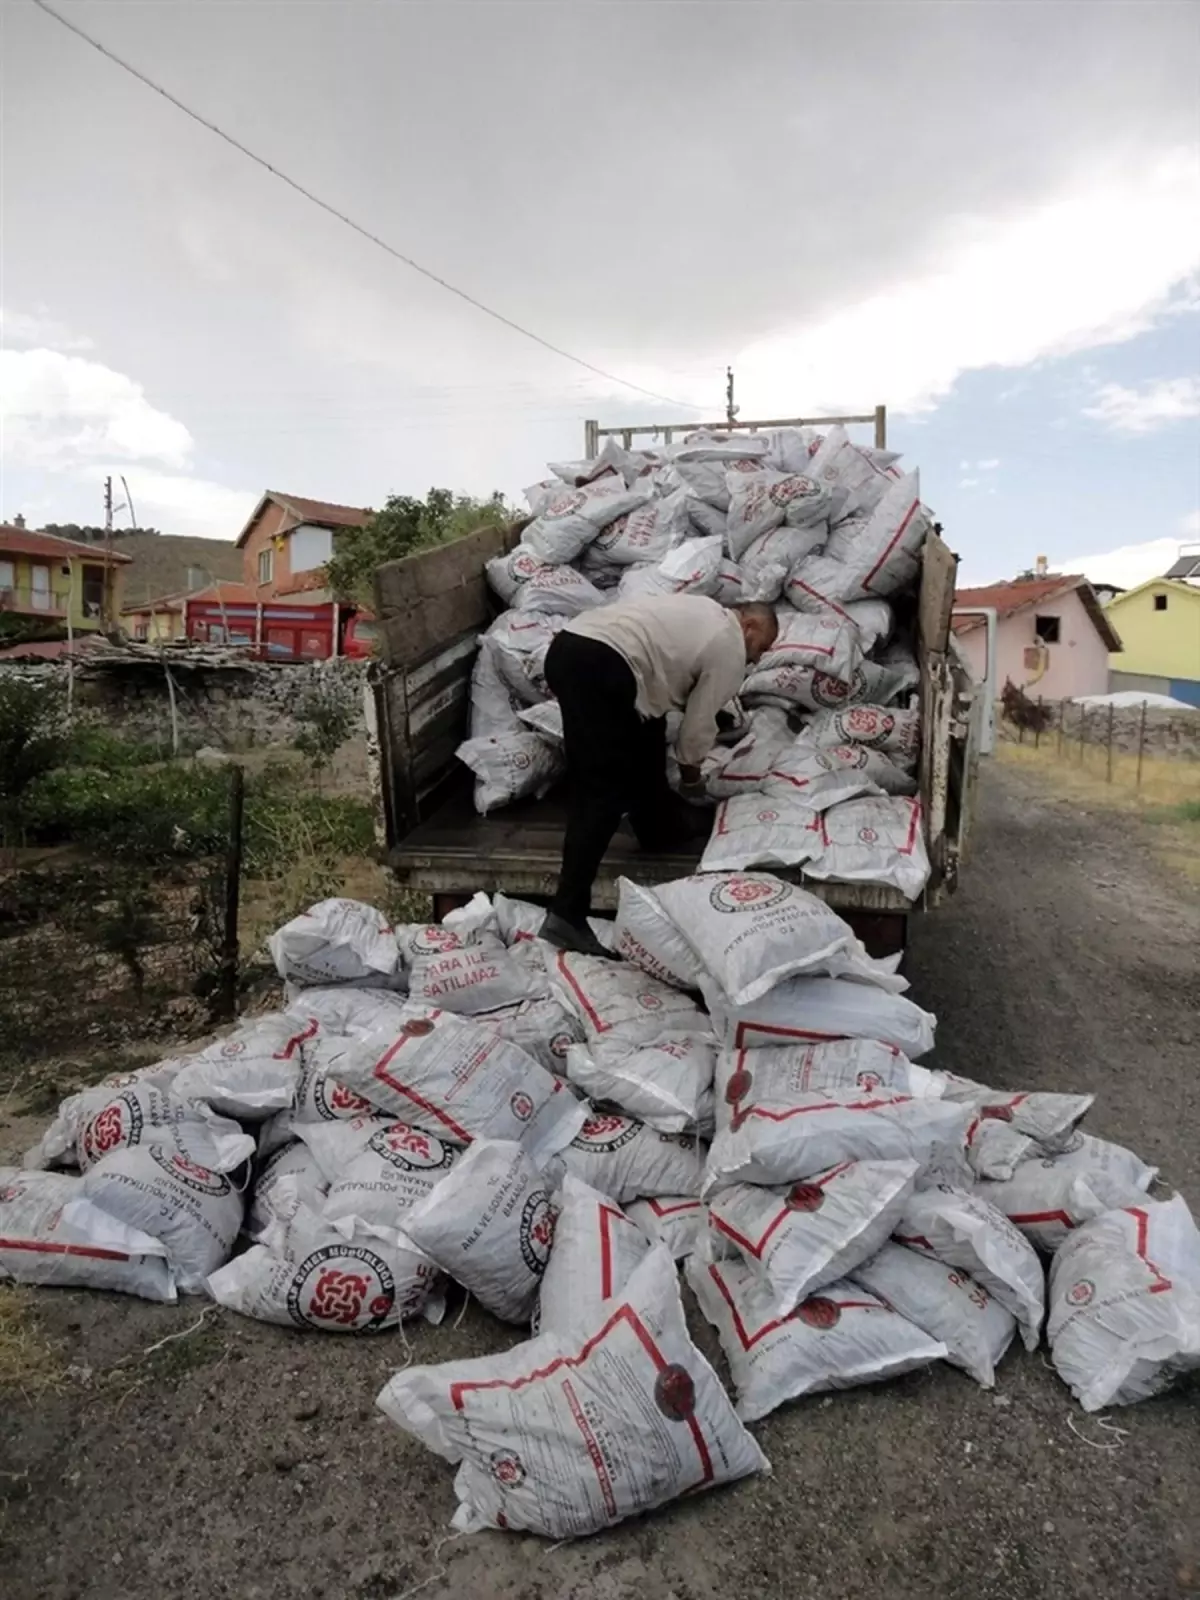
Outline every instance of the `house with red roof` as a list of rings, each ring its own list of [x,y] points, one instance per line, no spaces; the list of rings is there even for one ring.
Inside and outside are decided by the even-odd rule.
[[[66,629],[89,633],[114,626],[120,606],[121,579],[132,558],[102,544],[78,542],[27,529],[21,518],[12,524],[0,525],[0,614],[33,625],[44,624],[47,634]]]
[[[324,567],[331,557],[338,531],[363,526],[372,513],[369,508],[353,507],[266,490],[236,541],[243,554],[243,581],[260,603],[302,595],[305,603],[326,603],[334,598],[327,592]]]
[[[135,640],[157,643],[175,641],[247,647],[270,660],[321,659],[334,655],[367,656],[374,651],[373,619],[358,608],[339,604],[328,590],[325,566],[332,556],[338,532],[365,525],[371,510],[266,490],[237,539],[242,561],[242,582],[224,581],[185,593],[176,592],[127,606],[122,613],[123,627]]]
[[[956,592],[952,623],[956,639],[978,682],[985,678],[987,650],[986,618],[960,608],[991,608],[997,612],[996,693],[1010,680],[1033,699],[1057,700],[1109,692],[1109,654],[1122,651],[1122,642],[1088,580],[1080,575],[1040,574]]]

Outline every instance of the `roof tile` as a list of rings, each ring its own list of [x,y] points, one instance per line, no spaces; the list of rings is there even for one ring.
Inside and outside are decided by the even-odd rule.
[[[81,556],[102,565],[109,559],[115,564],[128,564],[132,558],[115,550],[107,552],[104,544],[75,541],[10,525],[0,525],[0,552],[31,556],[64,559]]]

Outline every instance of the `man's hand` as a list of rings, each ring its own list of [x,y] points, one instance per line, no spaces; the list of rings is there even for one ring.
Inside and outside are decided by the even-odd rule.
[[[692,802],[708,799],[707,791],[704,784],[700,767],[680,765],[680,784],[682,797]]]

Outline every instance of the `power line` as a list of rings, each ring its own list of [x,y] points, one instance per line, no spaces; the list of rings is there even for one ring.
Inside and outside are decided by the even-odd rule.
[[[560,347],[485,304],[397,249],[324,199],[250,149],[236,138],[205,118],[139,69],[121,57],[43,0],[32,0],[38,8],[189,117],[276,178],[400,262],[482,313],[562,358],[568,360],[602,378],[674,407],[689,411],[695,408],[620,377]]]

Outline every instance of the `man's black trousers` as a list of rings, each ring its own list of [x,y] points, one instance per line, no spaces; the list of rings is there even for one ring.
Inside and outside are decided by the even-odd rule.
[[[559,884],[550,909],[577,925],[583,923],[590,909],[592,887],[601,861],[623,817],[627,813],[641,846],[653,850],[678,845],[679,805],[666,780],[665,718],[645,719],[635,710],[637,684],[631,668],[618,652],[602,642],[563,631],[551,643],[545,661],[546,681],[561,706],[570,791],[568,819]]]

